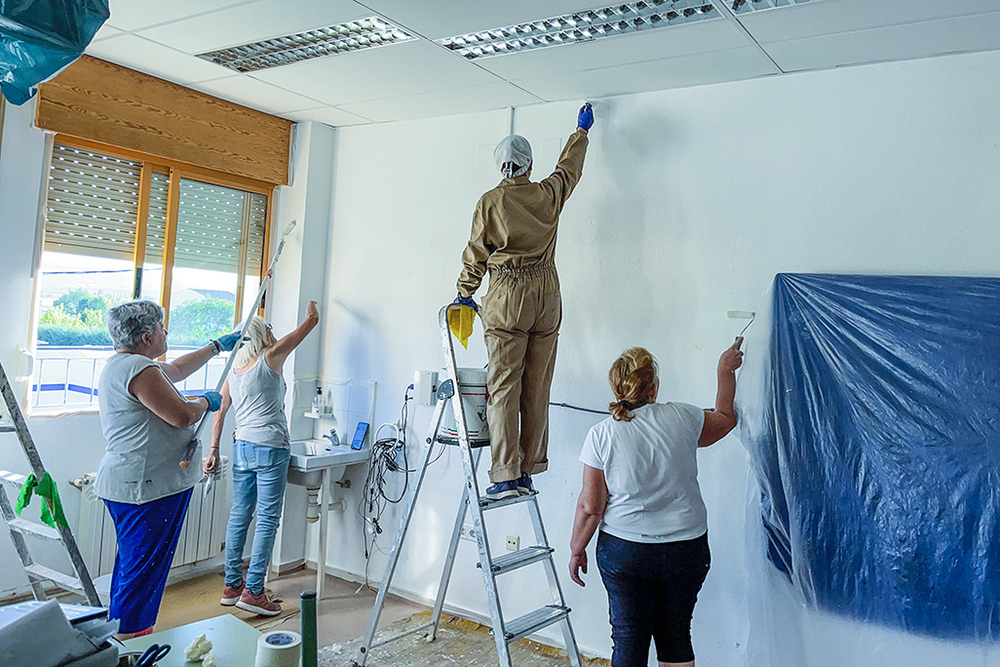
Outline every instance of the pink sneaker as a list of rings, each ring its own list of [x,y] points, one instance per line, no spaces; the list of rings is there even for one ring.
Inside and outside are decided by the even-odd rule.
[[[222,597],[219,602],[224,606],[231,606],[236,605],[240,598],[245,586],[244,582],[241,582],[238,587],[234,588],[227,585],[224,588]]]
[[[240,597],[239,601],[235,603],[237,608],[264,616],[277,616],[281,611],[281,605],[276,602],[268,595],[267,591],[262,590],[260,595],[255,596],[249,589],[244,589]]]

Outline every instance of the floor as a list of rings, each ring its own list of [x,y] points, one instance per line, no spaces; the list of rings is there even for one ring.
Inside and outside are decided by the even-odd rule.
[[[270,579],[267,586],[277,597],[282,598],[283,613],[273,618],[262,617],[231,607],[223,607],[219,603],[224,583],[222,573],[213,573],[168,586],[165,592],[155,630],[163,630],[227,613],[231,613],[261,630],[283,629],[300,631],[299,592],[315,589],[316,577],[315,571],[304,569]],[[357,592],[358,584],[327,576],[325,597],[317,602],[318,620],[318,645],[323,646],[345,643],[362,636],[367,628],[376,593],[367,589]],[[424,608],[389,594],[381,618],[382,625],[408,617]]]
[[[171,585],[166,589],[155,629],[159,631],[228,613],[232,614],[262,631],[275,629],[300,630],[299,592],[315,588],[315,571],[304,569],[271,579],[267,584],[275,596],[282,598],[283,613],[273,618],[260,617],[232,607],[222,607],[219,602],[223,586],[223,575],[214,573]],[[489,667],[498,663],[495,645],[488,628],[474,622],[443,615],[434,643],[425,642],[424,632],[418,632],[373,650],[367,663],[368,667]],[[358,591],[358,584],[327,576],[325,597],[318,602],[318,638],[320,667],[351,667],[356,659],[375,599],[375,592],[367,589]],[[389,594],[380,621],[380,630],[376,638],[393,635],[429,621],[431,613],[423,607]],[[569,665],[565,652],[524,639],[512,645],[513,664],[519,667],[553,667]],[[584,660],[585,667],[599,667],[611,665],[607,660]]]

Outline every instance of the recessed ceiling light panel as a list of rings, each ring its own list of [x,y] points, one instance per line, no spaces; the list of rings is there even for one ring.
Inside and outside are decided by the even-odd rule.
[[[820,1],[818,0],[727,0],[732,10],[735,14],[744,14],[756,11],[786,7]]]
[[[471,60],[479,58],[503,55],[529,50],[595,40],[600,38],[720,17],[719,13],[711,3],[704,0],[647,0],[610,6],[520,24],[438,39],[437,43]]]
[[[416,38],[390,22],[378,17],[372,17],[363,19],[204,53],[199,57],[241,73],[263,70],[306,60],[412,40]]]

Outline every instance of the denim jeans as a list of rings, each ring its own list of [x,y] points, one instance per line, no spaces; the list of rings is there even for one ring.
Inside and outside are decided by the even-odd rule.
[[[233,502],[226,532],[226,551],[225,584],[234,588],[239,586],[242,579],[243,552],[250,523],[256,508],[257,520],[246,581],[247,588],[255,595],[259,595],[263,588],[265,575],[270,562],[277,529],[281,514],[290,458],[290,450],[286,448],[259,445],[238,439],[234,444],[233,465]]]
[[[646,667],[651,640],[655,643],[657,658],[660,662],[682,663],[695,660],[690,635],[691,620],[697,597],[710,567],[710,555],[707,534],[691,540],[651,544],[630,542],[600,531],[596,552],[598,568],[608,593],[613,644],[612,667]]]

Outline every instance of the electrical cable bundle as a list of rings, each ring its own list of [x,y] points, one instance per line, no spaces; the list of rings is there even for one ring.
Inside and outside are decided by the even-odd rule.
[[[391,504],[398,504],[406,497],[409,481],[409,474],[416,471],[408,469],[406,439],[408,416],[409,393],[413,386],[409,385],[405,392],[398,423],[382,423],[373,435],[374,442],[371,449],[368,470],[358,511],[363,521],[363,535],[366,562],[364,586],[368,586],[368,565],[373,551],[385,552],[377,546],[377,537],[384,531],[379,523],[386,508]],[[396,498],[386,494],[387,478],[388,473],[404,473],[403,487]],[[379,434],[384,428],[392,429],[395,433],[394,437],[378,438]]]

